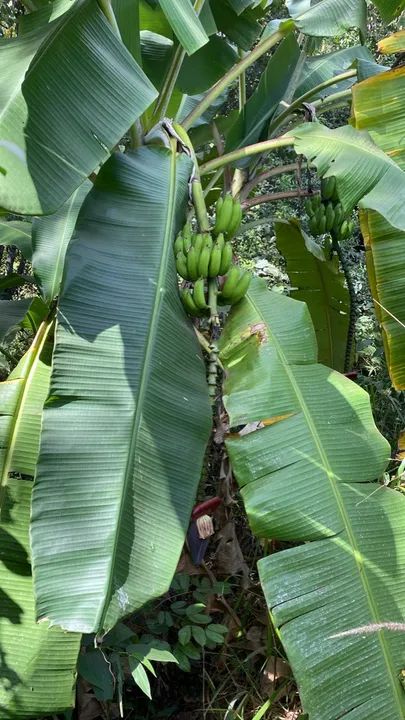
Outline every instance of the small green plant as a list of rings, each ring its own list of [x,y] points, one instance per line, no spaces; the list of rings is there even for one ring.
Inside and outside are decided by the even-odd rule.
[[[202,649],[213,650],[223,643],[229,629],[224,625],[213,622],[212,616],[206,612],[208,598],[216,594],[223,595],[230,591],[228,583],[222,582],[211,583],[209,579],[205,577],[201,578],[197,577],[192,579],[184,573],[179,573],[174,578],[169,593],[169,598],[164,604],[164,609],[155,610],[152,615],[146,618],[146,622],[150,635],[145,637],[151,642],[158,637],[169,643],[172,652],[178,663],[180,669],[186,672],[191,670],[191,661],[200,660]]]
[[[207,603],[210,596],[227,594],[231,591],[228,583],[218,581],[213,583],[206,577],[192,579],[184,573],[180,573],[175,576],[162,608],[162,603],[152,605],[145,617],[139,618],[135,616],[130,619],[134,629],[123,623],[118,623],[103,639],[96,647],[93,634],[85,637],[78,665],[79,674],[92,686],[97,699],[103,702],[117,700],[122,703],[122,689],[124,684],[130,677],[148,698],[153,698],[148,672],[156,678],[156,671],[153,663],[176,663],[183,672],[191,672],[191,661],[200,661],[202,649],[213,650],[223,643],[228,630],[227,626],[213,622],[212,616],[206,613]],[[149,633],[142,632],[146,625]]]

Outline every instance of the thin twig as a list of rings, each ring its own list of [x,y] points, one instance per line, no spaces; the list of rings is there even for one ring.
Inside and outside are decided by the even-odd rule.
[[[267,170],[252,178],[243,188],[240,194],[240,199],[241,201],[245,200],[253,189],[259,184],[272,177],[278,176],[278,175],[294,171],[298,169],[298,163],[292,163],[290,164],[277,166]]]

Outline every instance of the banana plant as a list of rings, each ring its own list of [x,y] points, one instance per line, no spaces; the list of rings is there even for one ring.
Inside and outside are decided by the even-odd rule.
[[[304,303],[271,294],[255,281],[244,300],[250,277],[232,263],[232,241],[244,207],[277,199],[256,193],[265,178],[297,170],[297,155],[305,157],[311,172],[336,179],[336,190],[345,214],[358,205],[366,217],[375,212],[398,233],[405,233],[405,210],[397,198],[405,186],[405,173],[392,149],[357,124],[331,130],[319,121],[325,110],[350,103],[366,73],[372,85],[390,76],[360,44],[328,55],[316,54],[314,38],[339,36],[354,27],[364,37],[367,5],[363,0],[286,0],[288,18],[269,17],[269,4],[252,0],[158,0],[56,0],[24,14],[0,44],[0,207],[11,216],[0,223],[0,235],[30,256],[38,295],[2,301],[1,331],[19,322],[35,331],[33,345],[0,391],[2,473],[1,516],[7,538],[1,558],[7,597],[1,597],[0,651],[10,670],[0,701],[6,719],[39,717],[71,705],[76,658],[82,633],[95,633],[97,641],[118,622],[167,590],[180,557],[212,427],[212,410],[221,398],[217,368],[226,368],[224,400],[232,428],[260,420],[264,428],[243,438],[231,435],[228,450],[254,532],[260,536],[306,543],[260,562],[263,591],[298,681],[304,709],[312,720],[403,718],[405,698],[397,676],[405,662],[396,626],[403,615],[403,497],[376,484],[388,461],[388,446],[374,426],[368,400],[355,385],[318,362],[315,335]],[[256,90],[247,99],[246,72],[269,53],[269,58]],[[390,21],[403,9],[404,1],[374,3]],[[238,82],[238,108],[224,115],[223,104],[233,83]],[[218,348],[218,306],[233,307]],[[339,367],[340,359],[332,352],[321,358]],[[18,644],[20,625],[28,642]],[[185,280],[180,296],[177,270]],[[326,307],[335,290],[324,292]],[[60,673],[56,693],[52,672]],[[277,168],[267,165],[277,152]],[[395,107],[390,122],[398,122]]]

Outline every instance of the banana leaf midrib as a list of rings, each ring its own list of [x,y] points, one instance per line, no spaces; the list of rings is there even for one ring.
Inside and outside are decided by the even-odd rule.
[[[270,328],[263,317],[268,335],[274,345],[289,380],[297,398],[319,454],[320,459],[326,469],[326,473],[341,516],[343,525],[347,535],[349,543],[353,550],[353,556],[359,572],[359,576],[364,589],[371,615],[375,624],[381,622],[387,618],[380,618],[371,592],[366,573],[366,566],[357,545],[343,501],[338,489],[338,485],[334,479],[334,474],[324,451],[315,425],[312,420],[311,414],[303,397],[298,384],[276,336],[272,332]],[[399,710],[399,717],[402,717],[402,700],[399,694],[400,690],[395,669],[392,664],[384,636],[382,630],[377,633],[390,680]],[[254,309],[257,316],[261,317],[260,309],[249,294],[247,300]],[[334,538],[329,538],[332,542]]]
[[[334,334],[333,333],[331,321],[331,307],[325,304],[327,325],[328,336],[330,351],[330,357],[335,358]],[[319,271],[320,283],[323,293],[325,298],[329,297],[328,288],[326,283],[325,285],[325,277],[320,266],[318,266]]]
[[[138,393],[132,427],[131,439],[128,450],[127,461],[121,496],[117,523],[117,527],[121,527],[125,500],[132,472],[143,409],[143,404],[149,372],[150,358],[153,351],[157,328],[157,321],[164,296],[164,292],[156,291],[151,315],[150,326],[143,359]],[[175,208],[176,180],[176,152],[173,141],[171,144],[171,156],[169,202],[166,222],[164,242],[164,251],[161,257],[158,279],[156,285],[157,289],[161,287],[163,278],[167,270],[168,255],[171,250],[171,230],[173,223]],[[120,532],[116,532],[114,539],[114,543],[111,554],[111,559],[108,574],[108,587],[105,595],[106,601],[101,610],[99,627],[102,631],[109,607],[109,603],[113,590],[113,570],[119,545]]]
[[[61,236],[65,237],[66,230],[68,226],[69,222],[69,212],[74,205],[77,192],[76,190],[71,197],[68,202],[69,211],[66,212],[66,216],[62,234]],[[53,276],[51,290],[51,297],[52,299],[56,296],[58,288],[58,274],[56,270]],[[59,247],[57,255],[55,261],[55,269],[59,268],[60,261],[62,254],[65,250],[64,243],[59,240]]]
[[[19,394],[19,398],[13,416],[10,432],[10,438],[1,471],[0,486],[0,515],[3,504],[4,491],[7,484],[20,423],[23,415],[25,402],[29,392],[32,380],[35,376],[35,372],[46,340],[53,322],[53,316],[49,316],[41,325],[30,349],[31,355],[31,360],[25,372],[25,378],[22,379],[23,383],[23,389]],[[18,378],[16,381],[11,380],[10,382],[18,382]]]

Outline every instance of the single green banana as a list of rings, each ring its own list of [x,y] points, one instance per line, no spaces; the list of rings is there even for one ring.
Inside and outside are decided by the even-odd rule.
[[[320,205],[320,206],[316,212],[315,216],[316,218],[316,222],[319,224],[321,221],[324,216],[325,218],[325,205]]]
[[[220,196],[217,201],[216,203],[215,210],[215,216],[217,217],[221,212],[223,204],[223,200],[224,200],[222,196]]]
[[[335,204],[339,203],[339,197],[338,193],[336,177],[335,179],[335,185],[333,194],[331,199]]]
[[[217,211],[214,232],[217,235],[222,232],[226,232],[228,229],[231,220],[233,208],[233,199],[231,195],[227,194],[224,199],[219,211]]]
[[[242,220],[242,209],[241,205],[239,201],[234,200],[234,203],[230,222],[227,231],[227,238],[230,239],[235,235],[241,224]]]
[[[183,241],[183,236],[181,232],[177,235],[174,245],[174,251],[176,256],[179,252],[183,252],[183,246],[184,248]]]
[[[211,251],[211,255],[209,265],[208,275],[211,279],[218,275],[220,267],[222,254],[222,250],[221,246],[217,243],[215,243]]]
[[[189,250],[187,254],[187,267],[189,278],[194,281],[199,277],[197,265],[198,258],[198,254],[193,245]]]
[[[190,239],[191,241],[192,233],[192,226],[189,222],[185,224],[182,231],[183,237],[186,237]]]
[[[221,251],[222,250],[225,244],[225,240],[224,235],[223,233],[219,233],[216,239],[216,244],[217,244],[221,247]]]
[[[321,197],[319,193],[316,193],[311,199],[314,211],[315,211],[320,207],[321,203]]]
[[[224,300],[229,299],[234,294],[239,281],[241,277],[241,271],[239,267],[234,264],[230,269],[225,278],[225,281],[222,288],[222,296]]]
[[[318,229],[320,235],[324,234],[326,231],[326,223],[327,225],[326,215],[323,215],[319,223]]]
[[[349,225],[347,220],[344,220],[340,228],[340,236],[343,240],[344,239],[348,236],[349,232]]]
[[[190,279],[189,276],[186,259],[182,251],[176,254],[176,269],[179,275],[185,279]]]
[[[309,220],[309,228],[312,234],[312,235],[317,236],[318,234],[318,225],[315,216],[311,216]]]
[[[240,279],[236,287],[235,292],[229,299],[230,304],[233,305],[240,301],[246,294],[250,284],[252,277],[248,271],[244,271],[242,274]]]
[[[183,234],[183,251],[186,256],[192,245],[191,236],[192,235],[186,234],[184,234],[184,231]]]
[[[193,295],[193,299],[196,306],[199,310],[207,310],[208,308],[205,297],[205,282],[203,278],[199,278],[194,284]]]
[[[231,243],[227,242],[224,246],[222,250],[220,267],[218,274],[223,275],[228,271],[232,263],[233,251]]]
[[[321,183],[321,195],[324,200],[330,200],[333,196],[335,191],[336,185],[336,180],[334,176],[330,176],[332,177],[322,178]]]
[[[344,218],[344,211],[342,206],[340,202],[334,206],[335,219],[334,222],[334,229],[338,229],[340,226]]]
[[[211,255],[211,249],[205,245],[201,251],[198,261],[198,275],[203,278],[207,278]]]
[[[204,242],[203,234],[199,233],[192,236],[192,244],[196,251],[198,255],[199,256],[202,249]]]
[[[353,234],[354,228],[354,223],[351,219],[348,223],[348,235],[349,235]]]
[[[212,237],[210,233],[205,233],[203,234],[204,242],[204,246],[210,248],[210,250],[213,246],[213,241]]]
[[[331,231],[333,227],[335,219],[335,213],[333,203],[329,202],[326,208],[325,216],[326,218],[326,231]]]
[[[314,215],[314,211],[311,199],[309,198],[307,198],[304,203],[305,209],[307,213],[310,217]]]
[[[190,289],[182,289],[180,292],[180,296],[184,307],[187,313],[192,316],[200,316],[200,311],[197,307],[191,293]]]

